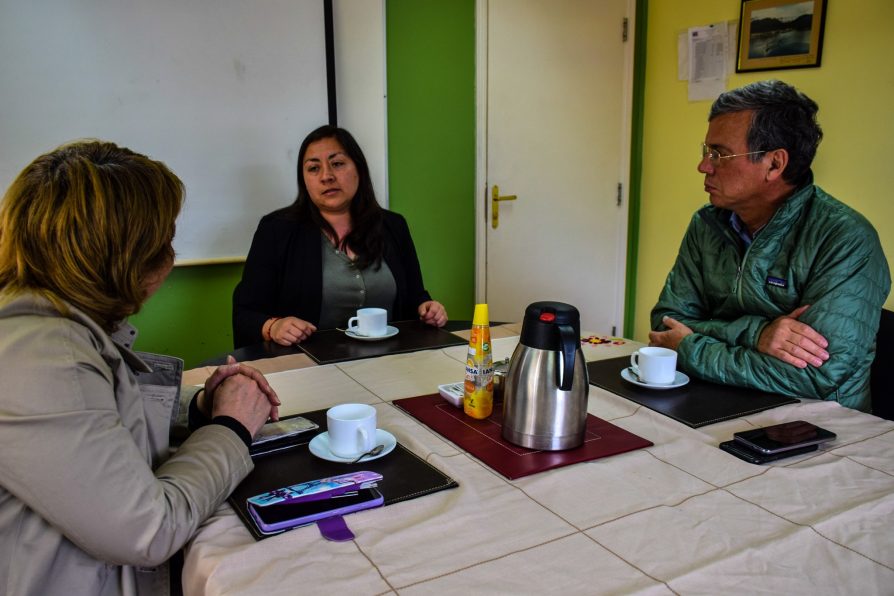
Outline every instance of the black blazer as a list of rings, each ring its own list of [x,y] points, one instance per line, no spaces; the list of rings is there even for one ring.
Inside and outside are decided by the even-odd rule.
[[[235,349],[264,341],[261,332],[264,322],[271,317],[295,316],[317,325],[320,318],[322,298],[322,256],[320,230],[312,222],[296,220],[287,209],[281,209],[263,216],[254,235],[241,280],[236,286],[233,296],[233,326]],[[405,219],[399,214],[385,210],[383,215],[384,259],[393,274],[396,285],[396,298],[391,312],[394,320],[418,319],[418,305],[432,299],[423,286],[422,276],[415,248]]]

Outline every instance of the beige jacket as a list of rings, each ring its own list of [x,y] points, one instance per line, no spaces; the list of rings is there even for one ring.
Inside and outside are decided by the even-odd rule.
[[[136,331],[126,324],[112,338],[79,310],[63,317],[39,297],[23,296],[12,299],[0,296],[0,595],[70,595],[167,594],[169,585],[166,561],[193,535],[198,527],[253,468],[247,449],[234,432],[218,424],[200,428],[170,456],[168,438],[179,409],[180,360],[161,357],[154,361],[154,371],[130,349]]]

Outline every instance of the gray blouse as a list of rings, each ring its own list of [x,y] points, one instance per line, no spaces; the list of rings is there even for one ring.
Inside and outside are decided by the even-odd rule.
[[[318,329],[345,328],[350,317],[355,316],[358,308],[371,307],[385,308],[388,312],[388,321],[392,321],[392,310],[396,295],[396,285],[392,272],[383,259],[379,266],[371,265],[362,270],[358,269],[346,253],[335,248],[325,235],[321,233],[323,278],[322,305]]]

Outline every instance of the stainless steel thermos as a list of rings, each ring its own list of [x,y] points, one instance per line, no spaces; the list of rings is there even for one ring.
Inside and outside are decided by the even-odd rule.
[[[525,313],[519,344],[512,355],[503,393],[503,420],[502,435],[507,441],[527,448],[543,450],[561,450],[575,448],[583,443],[586,431],[588,380],[586,365],[580,345],[580,319],[578,310],[573,306],[558,302],[536,302],[528,306]]]

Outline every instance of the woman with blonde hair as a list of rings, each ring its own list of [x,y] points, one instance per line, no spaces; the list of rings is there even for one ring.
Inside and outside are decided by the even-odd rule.
[[[208,378],[198,399],[189,400],[190,426],[198,428],[171,454],[169,438],[186,417],[179,404],[196,391],[180,391],[181,361],[132,351],[137,331],[126,322],[159,287],[173,266],[172,238],[183,199],[182,183],[164,164],[110,143],[88,140],[63,146],[34,160],[15,178],[0,206],[0,415],[0,594],[165,594],[170,589],[166,562],[253,468],[248,449],[252,437],[270,417],[277,418],[278,398],[259,372],[231,361]]]

